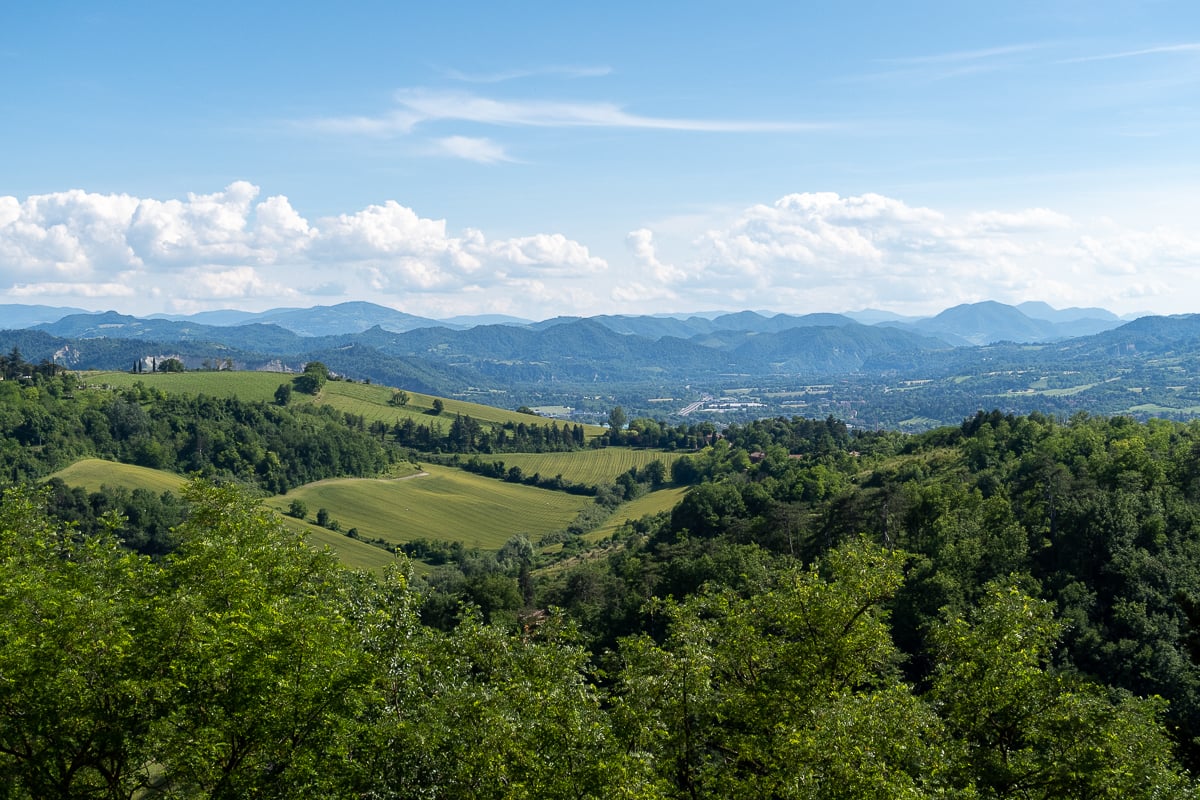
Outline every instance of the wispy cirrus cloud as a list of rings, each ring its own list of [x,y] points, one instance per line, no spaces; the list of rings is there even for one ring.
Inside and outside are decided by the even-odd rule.
[[[607,66],[560,66],[505,70],[493,72],[471,73],[453,69],[445,70],[444,74],[450,79],[468,83],[489,84],[536,77],[558,77],[571,79],[584,78],[603,77],[612,73],[612,68]]]
[[[378,134],[410,134],[419,124],[439,121],[462,122],[510,127],[539,127],[554,128],[595,127],[627,129],[727,133],[804,132],[835,129],[839,126],[826,122],[712,119],[650,116],[631,113],[615,103],[497,99],[472,93],[422,89],[403,89],[395,93],[397,108],[375,116],[358,116],[320,119],[308,124],[317,129],[343,133]]]
[[[1061,60],[1057,63],[1063,64],[1115,60],[1148,56],[1177,53],[1200,52],[1200,42],[1187,42],[1146,48],[1070,58]]]
[[[1025,43],[970,50],[958,51],[904,57],[882,58],[877,60],[885,63],[905,65],[951,64],[995,59],[1001,57],[1034,51],[1046,47],[1047,43]]]
[[[511,162],[515,160],[509,156],[504,147],[486,138],[459,136],[451,136],[435,140],[432,153],[487,164],[503,162]]]
[[[877,57],[873,62],[882,68],[872,72],[841,78],[842,82],[854,82],[902,79],[924,81],[935,81],[1019,68],[1028,63],[1032,54],[1053,46],[1053,42],[1028,42],[984,48],[919,54],[903,56]]]

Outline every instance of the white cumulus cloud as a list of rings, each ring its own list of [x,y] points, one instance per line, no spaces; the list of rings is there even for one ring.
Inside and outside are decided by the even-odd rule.
[[[428,218],[395,200],[321,217],[308,217],[282,194],[263,196],[258,186],[239,180],[219,191],[174,198],[148,198],[73,190],[22,198],[0,195],[0,298],[78,301],[135,312],[328,303],[336,298],[372,300],[427,316],[496,312],[542,318],[558,314],[643,313],[747,308],[802,312],[881,307],[904,313],[934,313],[953,304],[989,299],[1012,303],[1039,298],[1055,305],[1100,305],[1119,312],[1137,310],[1186,311],[1200,255],[1200,237],[1193,231],[1160,226],[1148,228],[1074,217],[1049,208],[959,210],[935,208],[880,194],[795,193],[737,210],[725,210],[635,227],[622,242],[586,243],[552,231],[494,239],[475,226],[452,229],[447,220]]]
[[[990,210],[960,213],[918,206],[877,194],[850,196],[823,192],[789,194],[770,204],[752,205],[674,249],[668,273],[653,231],[647,227],[631,232],[626,241],[641,269],[639,291],[653,298],[655,287],[692,300],[696,307],[747,307],[797,311],[842,310],[873,306],[913,313],[932,313],[957,303],[992,299],[1008,302],[1039,299],[1060,305],[1122,306],[1120,300],[1153,297],[1168,303],[1172,286],[1189,286],[1191,272],[1200,262],[1200,239],[1194,233],[1170,229],[1130,230],[1106,221],[1077,220],[1049,208]],[[624,300],[640,293],[631,288],[620,293]]]
[[[165,199],[95,194],[74,190],[20,199],[0,196],[0,293],[16,297],[83,297],[121,301],[137,295],[191,309],[216,304],[236,305],[240,301],[301,303],[308,296],[327,301],[333,283],[350,296],[408,301],[414,294],[451,297],[465,290],[499,294],[537,289],[537,297],[562,299],[578,294],[572,280],[606,271],[608,262],[591,254],[585,245],[554,232],[491,240],[475,228],[452,234],[445,220],[428,219],[394,200],[327,217],[308,219],[281,194],[260,199],[260,187],[240,180],[217,192]]]

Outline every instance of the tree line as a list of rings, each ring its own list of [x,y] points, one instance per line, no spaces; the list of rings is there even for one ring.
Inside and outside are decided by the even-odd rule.
[[[110,391],[85,388],[70,372],[24,384],[15,380],[0,383],[0,481],[37,480],[84,457],[95,457],[181,473],[232,478],[272,493],[286,492],[289,488],[326,477],[375,475],[402,454],[371,437],[361,418],[312,404],[285,408],[273,404],[212,397],[170,394],[138,384],[129,389]]]

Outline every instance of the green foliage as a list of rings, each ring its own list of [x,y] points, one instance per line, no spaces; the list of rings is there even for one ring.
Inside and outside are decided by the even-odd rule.
[[[306,364],[303,373],[292,380],[292,384],[296,390],[305,394],[316,395],[322,390],[330,376],[329,369],[320,361],[311,361]]]
[[[0,507],[0,796],[13,797],[509,797],[534,796],[761,797],[1189,797],[1196,793],[1183,768],[1200,762],[1200,426],[1078,416],[1068,422],[983,411],[957,426],[914,437],[852,433],[835,421],[776,420],[736,427],[687,456],[614,449],[555,453],[553,458],[646,458],[613,470],[590,497],[568,495],[569,480],[524,456],[478,457],[478,466],[518,481],[489,480],[436,465],[414,480],[321,482],[274,500],[279,511],[322,507],[324,530],[276,516],[228,486],[201,479],[187,490],[187,509],[173,495],[120,485],[10,490]],[[335,474],[371,474],[387,464],[395,430],[361,413],[319,405],[336,392],[282,406],[258,401],[169,395],[144,383],[116,393],[80,387],[64,375],[0,382],[0,460],[8,480],[45,476],[52,466],[96,454],[276,488]],[[352,575],[305,542],[305,528],[316,541],[339,541],[392,557],[367,540],[417,540],[409,549],[447,563],[410,587],[405,577]],[[599,522],[614,505],[663,482],[669,463],[686,496],[654,517],[615,524],[593,550],[563,531]],[[510,433],[450,404],[438,441],[477,450]],[[642,418],[620,435],[664,442],[679,430]],[[543,438],[577,448],[574,429],[517,422]],[[549,531],[569,557],[550,567],[539,539]],[[394,421],[422,412],[387,404],[388,389],[371,387]],[[359,539],[335,535],[332,509]]]
[[[862,797],[917,797],[948,789],[941,752],[943,736],[938,718],[898,680],[898,653],[888,637],[884,604],[901,583],[904,557],[859,543],[830,554],[824,576],[818,568],[781,574],[766,590],[746,598],[727,592],[705,592],[681,604],[666,602],[659,607],[668,625],[666,641],[660,646],[645,636],[622,642],[621,718],[625,734],[651,753],[661,778],[673,786],[673,796],[857,798]]]
[[[117,392],[89,389],[63,393],[63,377],[25,388],[5,380],[0,390],[0,479],[15,481],[41,478],[84,457],[96,457],[178,473],[233,477],[278,493],[292,486],[336,475],[366,475],[380,473],[392,457],[385,446],[340,412],[308,404],[283,408],[271,404],[200,395],[168,394],[141,384]]]
[[[172,584],[179,587],[170,605],[167,622],[177,638],[158,654],[168,663],[170,677],[186,699],[172,708],[162,735],[166,774],[172,784],[213,796],[313,794],[329,781],[338,782],[350,721],[369,699],[370,665],[351,615],[355,607],[331,557],[308,548],[300,538],[286,534],[273,515],[233,489],[196,482],[185,492],[193,510],[180,532],[181,547],[165,567]]]
[[[294,499],[290,501],[288,508],[288,515],[300,520],[304,520],[308,513],[307,505],[302,501],[298,499]]]
[[[148,782],[147,768],[158,754],[150,722],[163,716],[170,704],[163,695],[169,685],[156,652],[139,635],[157,636],[162,607],[156,591],[164,587],[145,559],[120,549],[111,537],[101,535],[80,541],[44,515],[44,496],[20,488],[5,492],[0,511],[0,784],[19,797],[57,798],[125,796]]]
[[[1181,797],[1195,794],[1173,765],[1172,746],[1158,719],[1165,707],[1160,698],[1140,700],[1055,671],[1050,667],[1050,652],[1061,631],[1049,606],[1010,586],[994,585],[968,620],[958,615],[937,629],[933,637],[938,659],[931,698],[960,744],[955,769],[961,780],[974,782],[984,796],[1043,798],[1128,798]]]

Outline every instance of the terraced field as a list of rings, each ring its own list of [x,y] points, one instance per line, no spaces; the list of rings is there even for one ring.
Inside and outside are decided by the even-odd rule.
[[[90,458],[81,460],[53,474],[69,486],[82,488],[90,492],[100,491],[101,486],[125,488],[131,490],[141,488],[159,494],[164,491],[178,491],[186,482],[186,478],[173,473],[132,465],[118,463],[100,459]]]
[[[533,540],[548,532],[565,528],[591,499],[477,476],[452,468],[429,466],[425,475],[399,479],[343,479],[317,482],[270,499],[267,504],[283,512],[294,498],[304,502],[312,516],[322,507],[346,530],[357,527],[361,536],[399,543],[421,538],[463,542],[465,546],[494,551],[515,534],[526,534]]]
[[[671,466],[684,453],[673,453],[651,450],[616,447],[555,453],[505,453],[479,456],[486,461],[503,461],[507,469],[517,465],[526,476],[537,473],[544,477],[552,478],[561,474],[565,480],[590,485],[610,483],[618,476],[632,468],[642,469],[652,461],[659,460],[666,466],[669,474]]]

